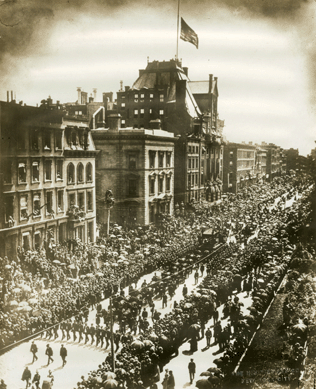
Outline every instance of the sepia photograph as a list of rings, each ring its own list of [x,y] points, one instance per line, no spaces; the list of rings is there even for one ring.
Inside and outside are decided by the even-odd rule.
[[[312,0],[119,0],[0,0],[0,389],[279,389],[316,389],[316,2]]]

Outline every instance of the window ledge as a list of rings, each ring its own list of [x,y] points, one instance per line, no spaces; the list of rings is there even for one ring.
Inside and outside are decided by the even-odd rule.
[[[33,215],[33,219],[41,218],[41,214],[37,215]]]
[[[49,182],[47,183],[52,183],[52,180],[46,180],[45,178],[44,182],[46,183]]]
[[[25,182],[18,182],[18,185],[26,185],[27,184],[26,180]]]
[[[56,182],[62,182],[64,180],[61,178],[56,178]]]
[[[32,179],[32,184],[38,184],[41,182],[39,180],[35,180],[34,182]]]

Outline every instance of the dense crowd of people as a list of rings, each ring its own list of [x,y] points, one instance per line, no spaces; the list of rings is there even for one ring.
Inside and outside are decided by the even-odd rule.
[[[55,243],[51,241],[46,250],[27,251],[19,249],[15,258],[1,258],[0,275],[2,279],[2,293],[0,317],[0,347],[2,348],[37,332],[45,330],[48,337],[62,323],[75,316],[77,321],[71,321],[71,325],[85,323],[89,306],[98,305],[100,301],[113,293],[117,296],[114,300],[114,317],[120,324],[119,343],[123,345],[117,359],[130,354],[139,361],[141,367],[132,374],[122,374],[121,382],[129,380],[129,386],[141,381],[151,384],[150,378],[157,365],[173,354],[185,339],[190,339],[193,349],[197,335],[192,337],[192,326],[196,325],[203,329],[220,304],[226,303],[225,315],[230,316],[234,330],[232,334],[239,333],[233,353],[246,346],[250,323],[239,324],[238,302],[232,298],[232,291],[247,288],[256,297],[262,270],[267,262],[272,266],[280,266],[277,257],[295,242],[297,229],[301,228],[308,213],[308,202],[294,203],[293,207],[284,209],[285,200],[293,197],[298,201],[298,194],[309,188],[309,184],[292,177],[278,178],[271,184],[266,183],[246,188],[237,195],[231,195],[215,207],[206,202],[193,204],[182,214],[174,217],[166,216],[158,226],[140,227],[127,231],[118,225],[113,226],[109,237],[101,238],[97,244],[84,245],[79,241],[72,245],[72,249]],[[203,274],[205,267],[205,275],[200,295],[186,296],[168,317],[159,318],[154,308],[154,298],[172,295],[176,286],[185,282],[186,272],[194,266]],[[207,263],[196,265],[205,253],[199,248],[204,242],[203,231],[213,228],[213,243],[228,242]],[[138,291],[136,287],[137,281],[142,274],[151,272],[158,268],[162,269],[162,281],[156,276],[150,285],[143,285]],[[223,329],[214,327],[214,334],[222,347],[232,347],[226,335],[232,336],[230,328]],[[99,376],[111,369],[108,361],[96,373],[92,373],[90,379],[79,385],[92,388],[93,376]],[[133,347],[134,335],[139,334],[154,344],[149,347]],[[147,305],[151,312],[154,324],[150,327],[147,318],[141,315]],[[100,314],[108,331],[108,313],[104,309]],[[121,286],[130,285],[130,294],[125,298]],[[202,317],[205,304],[210,305],[206,317]],[[261,306],[253,308],[260,312]],[[175,275],[170,283],[170,274]],[[255,320],[261,320],[258,313]]]
[[[264,206],[249,207],[249,195],[245,194],[238,200],[240,208],[245,216],[245,221],[250,220],[252,225],[254,220],[260,223],[260,228],[250,240],[246,222],[242,228],[242,233],[237,236],[237,241],[224,246],[214,255],[209,258],[205,264],[201,263],[200,270],[202,274],[206,267],[206,276],[199,287],[199,292],[186,297],[174,308],[173,312],[160,319],[155,317],[152,311],[153,327],[147,325],[139,330],[141,336],[134,340],[133,326],[122,328],[122,332],[129,334],[122,339],[123,348],[117,356],[119,361],[123,353],[125,362],[137,356],[141,366],[150,366],[149,370],[134,371],[118,379],[119,387],[124,387],[124,381],[128,388],[140,388],[139,382],[144,382],[145,386],[154,385],[157,375],[149,372],[160,370],[169,357],[177,354],[179,346],[186,340],[190,341],[192,351],[196,351],[197,339],[204,335],[205,325],[212,317],[214,321],[214,338],[224,352],[224,356],[217,361],[223,372],[228,373],[247,345],[251,334],[262,318],[263,313],[272,298],[289,262],[297,238],[295,232],[304,225],[309,214],[310,203],[305,195],[291,208],[285,208],[284,195],[298,199],[297,191],[282,183],[282,189],[274,193],[278,200],[272,197],[264,200]],[[238,297],[233,297],[233,293],[242,289],[252,293],[253,305],[250,309],[251,314],[242,316]],[[180,266],[174,266],[174,263],[165,263],[166,274],[173,273],[172,282],[179,285],[185,282],[186,269],[179,271],[183,266],[183,261]],[[148,298],[148,290],[155,289],[149,284],[142,289],[134,319],[140,323],[145,320],[141,317],[142,306],[152,302]],[[78,387],[94,387],[96,377],[102,376],[109,367],[112,358],[108,357],[107,366],[102,366]],[[216,316],[217,306],[225,304],[224,315],[230,316],[230,325],[222,328]],[[190,266],[190,261],[195,262],[200,258],[199,250],[184,258],[184,265]],[[240,233],[240,228],[236,227],[236,222],[231,220],[226,224],[234,226],[228,232],[228,238],[232,230]],[[148,341],[153,343],[150,351],[154,354],[151,359],[144,344]],[[162,281],[162,294],[168,293],[168,282]],[[130,298],[120,299],[127,311]],[[144,343],[135,349],[131,346],[136,342]],[[307,184],[298,191],[300,192],[308,188]],[[240,214],[236,213],[240,219]]]

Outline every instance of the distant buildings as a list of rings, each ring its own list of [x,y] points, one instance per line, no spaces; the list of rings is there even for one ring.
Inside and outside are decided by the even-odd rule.
[[[0,102],[1,148],[0,211],[0,255],[13,255],[19,245],[26,250],[37,248],[44,244],[52,244],[57,241],[62,242],[69,239],[79,238],[84,242],[95,241],[96,222],[95,217],[95,160],[96,152],[88,123],[77,118],[65,115],[60,104],[48,107],[44,104],[40,107],[21,106],[10,100],[10,102]]]
[[[223,184],[224,192],[237,193],[239,189],[252,184],[257,177],[257,173],[256,168],[257,168],[256,157],[256,146],[244,143],[228,143],[224,148],[224,165]],[[263,158],[264,153],[260,150],[261,160]]]

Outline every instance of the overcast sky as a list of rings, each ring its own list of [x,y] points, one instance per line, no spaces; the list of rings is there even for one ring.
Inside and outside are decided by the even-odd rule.
[[[179,41],[179,56],[182,60],[182,65],[188,67],[190,80],[207,80],[210,73],[218,77],[220,118],[225,120],[224,134],[229,141],[271,142],[286,148],[294,147],[299,149],[300,154],[306,155],[315,145],[316,91],[315,54],[315,2],[292,0],[280,0],[276,3],[269,0],[222,0],[193,2],[182,0],[180,14],[199,37],[199,49],[184,41]],[[146,68],[147,60],[169,60],[175,57],[176,43],[177,0],[150,2],[146,0],[130,1],[99,0],[68,2],[60,0],[48,7],[39,0],[1,0],[0,5],[0,59],[1,83],[0,100],[6,100],[6,90],[14,90],[17,99],[29,105],[34,105],[50,95],[54,101],[68,102],[77,100],[76,88],[81,87],[90,94],[93,88],[97,88],[97,100],[101,101],[103,92],[119,90],[121,79],[125,85],[132,85],[138,76],[138,69]]]

